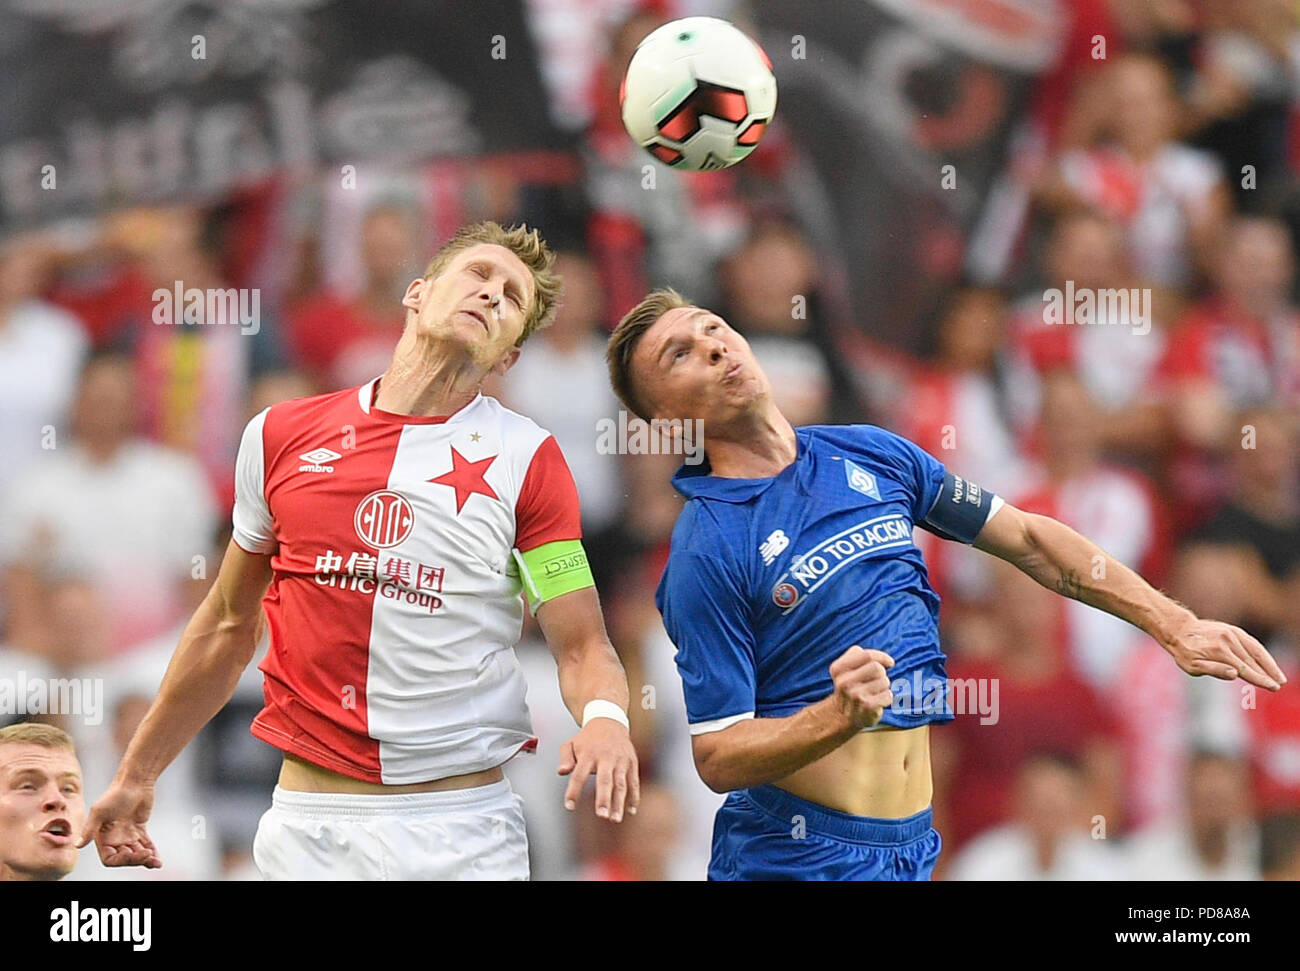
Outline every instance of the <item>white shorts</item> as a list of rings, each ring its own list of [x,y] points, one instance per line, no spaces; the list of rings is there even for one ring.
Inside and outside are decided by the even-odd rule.
[[[485,786],[441,792],[392,795],[365,795],[287,791],[276,785],[272,807],[261,817],[253,845],[254,860],[264,880],[528,880],[529,874],[527,839],[521,800],[505,779]]]

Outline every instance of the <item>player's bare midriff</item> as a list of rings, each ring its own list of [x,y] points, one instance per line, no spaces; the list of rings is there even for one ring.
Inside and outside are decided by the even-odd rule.
[[[774,783],[791,794],[827,807],[855,815],[889,819],[906,818],[930,806],[933,794],[927,725],[910,729],[885,728],[861,733],[819,760]]]
[[[351,778],[310,763],[285,753],[279,778],[279,786],[284,790],[306,792],[395,795],[465,789],[488,785],[501,780],[504,776],[500,766],[476,772],[449,777],[428,782],[402,785],[377,784]]]

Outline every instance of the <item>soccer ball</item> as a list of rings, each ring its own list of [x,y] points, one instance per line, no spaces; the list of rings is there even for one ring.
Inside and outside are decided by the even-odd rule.
[[[729,22],[711,17],[688,17],[661,26],[642,40],[632,57],[620,91],[622,118],[630,137],[660,161],[675,168],[699,171],[723,169],[744,159],[758,144],[773,116],[778,98],[771,62],[761,47]]]

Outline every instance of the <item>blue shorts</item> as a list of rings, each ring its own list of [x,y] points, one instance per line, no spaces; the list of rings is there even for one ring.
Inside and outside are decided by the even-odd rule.
[[[943,840],[933,826],[931,808],[902,819],[879,819],[848,814],[796,797],[775,786],[765,785],[731,792],[716,816],[708,876],[709,880],[929,880],[941,849]]]

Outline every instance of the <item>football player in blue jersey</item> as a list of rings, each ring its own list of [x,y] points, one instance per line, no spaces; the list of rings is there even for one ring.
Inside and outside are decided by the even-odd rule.
[[[1005,559],[1045,586],[1126,620],[1158,641],[1183,671],[1277,690],[1286,678],[1262,645],[1238,627],[1198,618],[1076,532],[1055,519],[1023,512],[954,473],[908,440],[871,425],[792,427],[772,402],[771,386],[744,338],[716,314],[692,305],[672,290],[658,290],[628,312],[610,338],[607,354],[612,385],[627,408],[644,420],[700,419],[705,461],[683,465],[672,482],[687,500],[672,536],[671,553],[656,595],[682,678],[696,766],[709,787],[729,795],[716,817],[710,879],[929,879],[942,844],[932,825],[928,726],[954,718],[938,631],[938,601],[911,533],[914,525]]]

